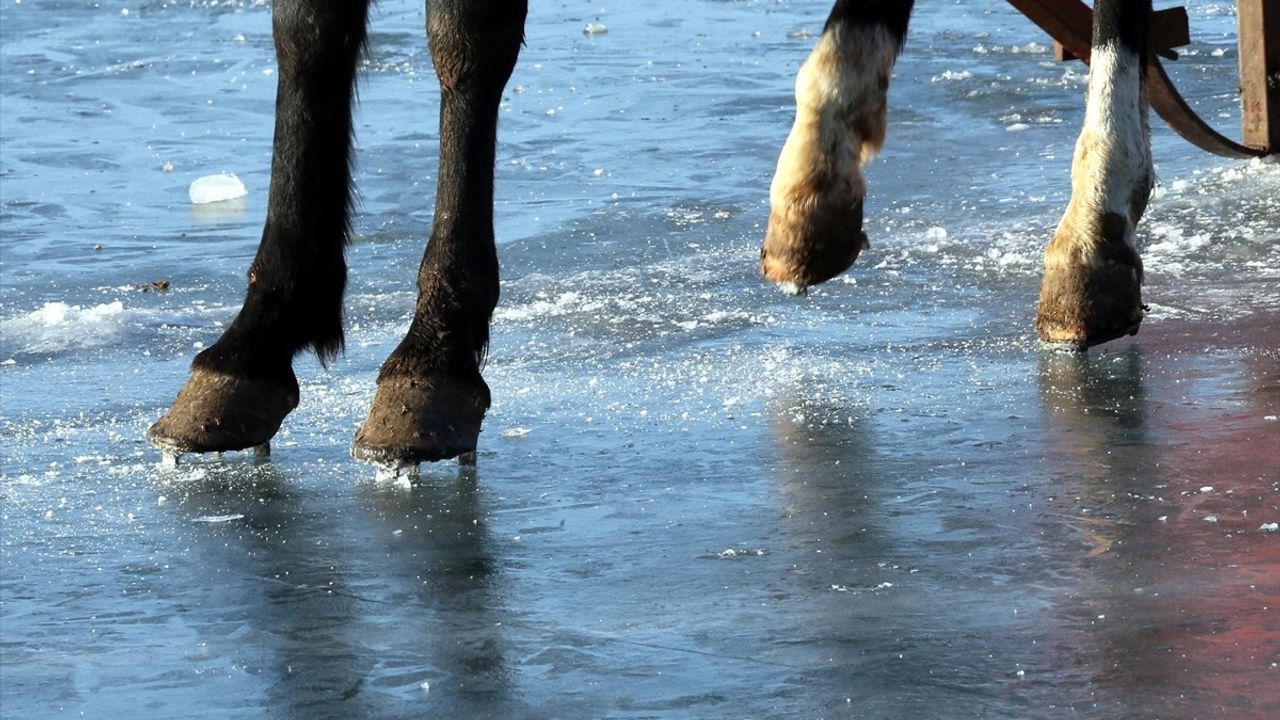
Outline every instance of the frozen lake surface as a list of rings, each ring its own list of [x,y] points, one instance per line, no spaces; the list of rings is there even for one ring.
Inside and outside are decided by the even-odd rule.
[[[494,393],[474,477],[442,463],[411,484],[373,482],[373,470],[348,459],[348,446],[373,394],[376,369],[406,328],[434,190],[437,91],[423,37],[423,4],[382,0],[375,14],[358,115],[360,209],[349,254],[348,353],[328,370],[301,359],[302,402],[278,435],[269,464],[235,454],[163,469],[142,434],[173,400],[196,350],[212,342],[237,309],[264,215],[275,80],[268,7],[264,2],[3,0],[0,10],[0,380],[1,384],[0,714],[7,718],[212,718],[1275,717],[1280,666],[1280,163],[1226,161],[1197,151],[1152,120],[1159,187],[1140,230],[1152,311],[1140,334],[1079,357],[1042,350],[1031,330],[1043,247],[1068,200],[1068,167],[1082,109],[1085,67],[1054,63],[1049,39],[1000,1],[921,2],[891,90],[889,144],[869,173],[869,248],[851,272],[799,299],[762,284],[755,273],[773,164],[791,122],[793,75],[826,18],[827,0],[533,1],[523,55],[501,107],[496,218],[504,280],[486,375]],[[1193,43],[1169,72],[1203,117],[1238,138],[1234,2],[1192,2]],[[191,205],[187,186],[219,171],[238,174],[249,194],[226,204]]]

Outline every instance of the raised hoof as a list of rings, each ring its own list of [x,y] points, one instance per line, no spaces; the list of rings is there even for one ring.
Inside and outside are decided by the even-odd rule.
[[[147,430],[147,440],[176,462],[178,454],[230,451],[266,445],[278,430],[284,418],[297,406],[299,398],[296,383],[286,388],[276,383],[224,374],[201,368],[195,368],[190,379],[178,395],[169,412]]]
[[[1080,340],[1041,340],[1048,348],[1060,350],[1067,352],[1084,352],[1096,346],[1127,336],[1133,336],[1138,333],[1141,323],[1137,322],[1129,326],[1108,331]]]
[[[766,238],[761,250],[760,269],[763,276],[790,294],[804,295],[808,287],[827,281],[851,267],[860,253],[868,244],[867,237],[861,230],[861,201],[856,207],[823,205],[816,201],[804,211],[772,212]]]
[[[351,451],[355,459],[376,464],[392,466],[444,460],[475,452],[482,421],[489,404],[489,392],[481,380],[478,386],[420,380],[404,376],[391,376],[380,381],[368,418],[357,433]]]

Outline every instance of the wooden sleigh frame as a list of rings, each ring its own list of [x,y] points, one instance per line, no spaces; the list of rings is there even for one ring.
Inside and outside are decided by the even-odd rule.
[[[1243,143],[1238,143],[1222,135],[1204,122],[1177,92],[1160,61],[1160,57],[1177,60],[1176,48],[1190,43],[1188,17],[1183,7],[1154,12],[1150,33],[1151,51],[1146,71],[1149,102],[1162,119],[1179,135],[1201,149],[1224,157],[1251,158],[1280,153],[1280,0],[1238,0],[1240,77],[1243,123]],[[1080,0],[1007,0],[1012,6],[1054,38],[1056,55],[1059,60],[1079,59],[1089,63],[1091,43],[1092,10]]]

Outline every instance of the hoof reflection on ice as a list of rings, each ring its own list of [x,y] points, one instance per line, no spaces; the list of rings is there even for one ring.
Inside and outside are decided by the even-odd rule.
[[[314,498],[303,482],[267,465],[254,471],[251,479],[209,476],[178,489],[186,494],[176,511],[199,517],[238,508],[244,518],[217,526],[194,526],[184,537],[191,545],[191,560],[212,571],[213,598],[190,623],[212,658],[224,657],[261,687],[274,717],[316,718],[316,708],[338,703],[350,717],[380,717],[389,711],[403,713],[424,702],[427,688],[434,693],[431,707],[469,717],[507,707],[518,714],[518,703],[507,697],[502,576],[496,571],[486,523],[474,482],[465,479],[449,483],[418,482],[408,493],[393,486],[360,485],[356,507],[341,513]]]
[[[1160,367],[1170,356],[1148,360],[1137,346],[1120,355],[1042,355],[1040,378],[1047,420],[1047,455],[1056,466],[1054,481],[1063,495],[1077,499],[1078,513],[1059,515],[1056,522],[1072,531],[1080,542],[1079,580],[1061,589],[1058,642],[1097,657],[1095,683],[1142,700],[1142,713],[1176,716],[1190,703],[1203,708],[1221,702],[1250,717],[1259,688],[1252,674],[1235,670],[1275,663],[1278,634],[1266,618],[1280,582],[1276,564],[1252,553],[1259,538],[1221,527],[1216,516],[1194,512],[1194,505],[1217,492],[1235,516],[1247,516],[1261,498],[1274,493],[1276,478],[1235,474],[1229,464],[1205,467],[1196,475],[1186,456],[1213,457],[1215,443],[1235,444],[1240,441],[1226,416],[1213,417],[1187,402],[1177,402],[1178,383],[1189,383],[1188,397],[1196,397],[1202,378],[1185,372],[1186,362],[1173,364],[1174,374]],[[1151,687],[1177,688],[1177,696],[1147,694]]]

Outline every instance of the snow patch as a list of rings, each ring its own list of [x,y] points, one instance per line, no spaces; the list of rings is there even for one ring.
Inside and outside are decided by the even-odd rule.
[[[87,307],[59,302],[47,302],[41,307],[22,315],[0,320],[0,343],[4,355],[43,355],[69,350],[101,347],[112,343],[133,323],[121,300]]]

